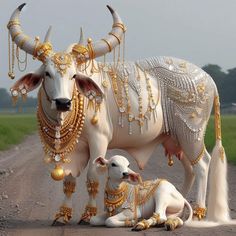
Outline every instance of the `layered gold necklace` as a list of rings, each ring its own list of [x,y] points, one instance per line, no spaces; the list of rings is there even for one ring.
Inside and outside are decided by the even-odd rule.
[[[37,115],[39,127],[39,132],[41,140],[44,146],[44,151],[46,155],[47,162],[53,162],[57,164],[62,163],[68,163],[71,161],[67,156],[74,150],[82,131],[84,123],[85,116],[84,109],[84,99],[83,95],[79,94],[75,87],[73,94],[72,109],[66,117],[64,121],[63,125],[59,125],[55,124],[48,118],[43,110],[41,100],[41,91],[40,89],[38,101],[39,100]]]
[[[122,186],[118,189],[114,190],[109,189],[108,185],[106,186],[104,200],[104,204],[108,212],[109,216],[113,216],[115,213],[116,209],[120,207],[126,201],[128,193],[128,184],[124,182],[120,185]]]

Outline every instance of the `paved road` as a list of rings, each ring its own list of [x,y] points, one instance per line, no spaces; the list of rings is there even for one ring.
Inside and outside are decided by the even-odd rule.
[[[87,196],[85,185],[85,171],[79,179],[77,186],[77,190],[74,196],[74,218],[70,225],[62,227],[54,227],[50,226],[52,222],[54,215],[63,198],[62,189],[62,183],[51,180],[49,168],[42,162],[43,154],[38,136],[34,135],[27,138],[21,145],[13,147],[10,151],[0,152],[0,235],[35,236],[39,235],[41,236],[54,235],[59,236],[66,235],[87,236],[91,235],[95,236],[116,235],[128,236],[145,235],[179,235],[189,235],[193,236],[198,235],[236,235],[236,226],[225,226],[208,229],[197,229],[184,227],[173,232],[169,232],[165,231],[161,228],[153,228],[143,232],[131,232],[129,228],[121,228],[111,229],[103,227],[94,227],[77,225],[77,222],[86,204]],[[174,167],[168,167],[167,162],[164,156],[161,148],[158,148],[142,173],[143,179],[148,179],[157,177],[166,178],[173,182],[177,187],[181,187],[183,180],[183,169],[176,159]],[[229,165],[229,172],[230,197],[229,201],[231,210],[231,215],[236,219],[236,166]],[[102,192],[99,196],[100,207],[102,207]],[[136,169],[136,164],[132,161],[132,169]],[[101,177],[101,182],[104,184],[105,177]],[[191,202],[191,195],[189,199]]]

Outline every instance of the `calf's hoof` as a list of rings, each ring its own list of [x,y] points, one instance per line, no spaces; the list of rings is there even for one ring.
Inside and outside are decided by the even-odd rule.
[[[179,219],[177,218],[169,218],[165,223],[165,229],[168,231],[172,231],[174,230],[181,225],[181,223]]]
[[[143,220],[139,222],[132,228],[132,231],[140,231],[148,229],[150,226],[147,220]]]

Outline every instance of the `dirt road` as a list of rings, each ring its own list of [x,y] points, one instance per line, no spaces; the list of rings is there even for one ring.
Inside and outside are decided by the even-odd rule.
[[[37,134],[26,138],[22,144],[14,147],[10,151],[0,152],[0,235],[34,236],[59,235],[75,235],[84,236],[91,235],[95,236],[116,235],[158,235],[191,235],[191,236],[198,235],[236,235],[236,226],[225,226],[208,229],[197,229],[184,227],[173,232],[167,232],[160,228],[153,228],[143,232],[131,232],[129,228],[121,228],[111,229],[103,227],[94,227],[77,225],[77,222],[86,204],[87,196],[85,185],[85,171],[77,183],[77,190],[74,196],[74,216],[71,224],[63,227],[52,227],[51,224],[57,209],[60,205],[63,197],[62,188],[62,183],[53,181],[50,177],[50,172],[47,166],[43,162],[43,154],[40,142]],[[159,177],[168,179],[173,182],[176,186],[180,187],[183,180],[183,169],[176,159],[173,167],[169,167],[160,147],[152,157],[142,174],[144,179]],[[236,166],[229,165],[229,185],[230,187],[229,202],[232,217],[236,219]],[[102,205],[102,193],[100,192],[99,196],[100,208]],[[135,163],[131,160],[133,169],[135,169]],[[103,184],[104,182],[104,177],[100,177]],[[191,195],[189,198],[191,202]]]

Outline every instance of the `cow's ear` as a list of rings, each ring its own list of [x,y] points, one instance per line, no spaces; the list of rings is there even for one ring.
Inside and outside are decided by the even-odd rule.
[[[103,98],[104,93],[103,92],[96,83],[95,81],[94,81],[90,78],[82,74],[77,74],[75,77],[76,84],[79,91],[84,95],[89,98],[90,98],[91,95],[96,98],[97,97]]]
[[[100,157],[96,158],[93,162],[96,166],[96,170],[98,174],[104,174],[106,172],[107,168],[108,160],[102,157]]]
[[[25,92],[29,92],[35,89],[40,85],[42,80],[42,76],[38,74],[34,73],[31,73],[27,74],[20,79],[12,86],[10,90],[13,92],[14,91],[21,92],[23,89],[27,91]]]

